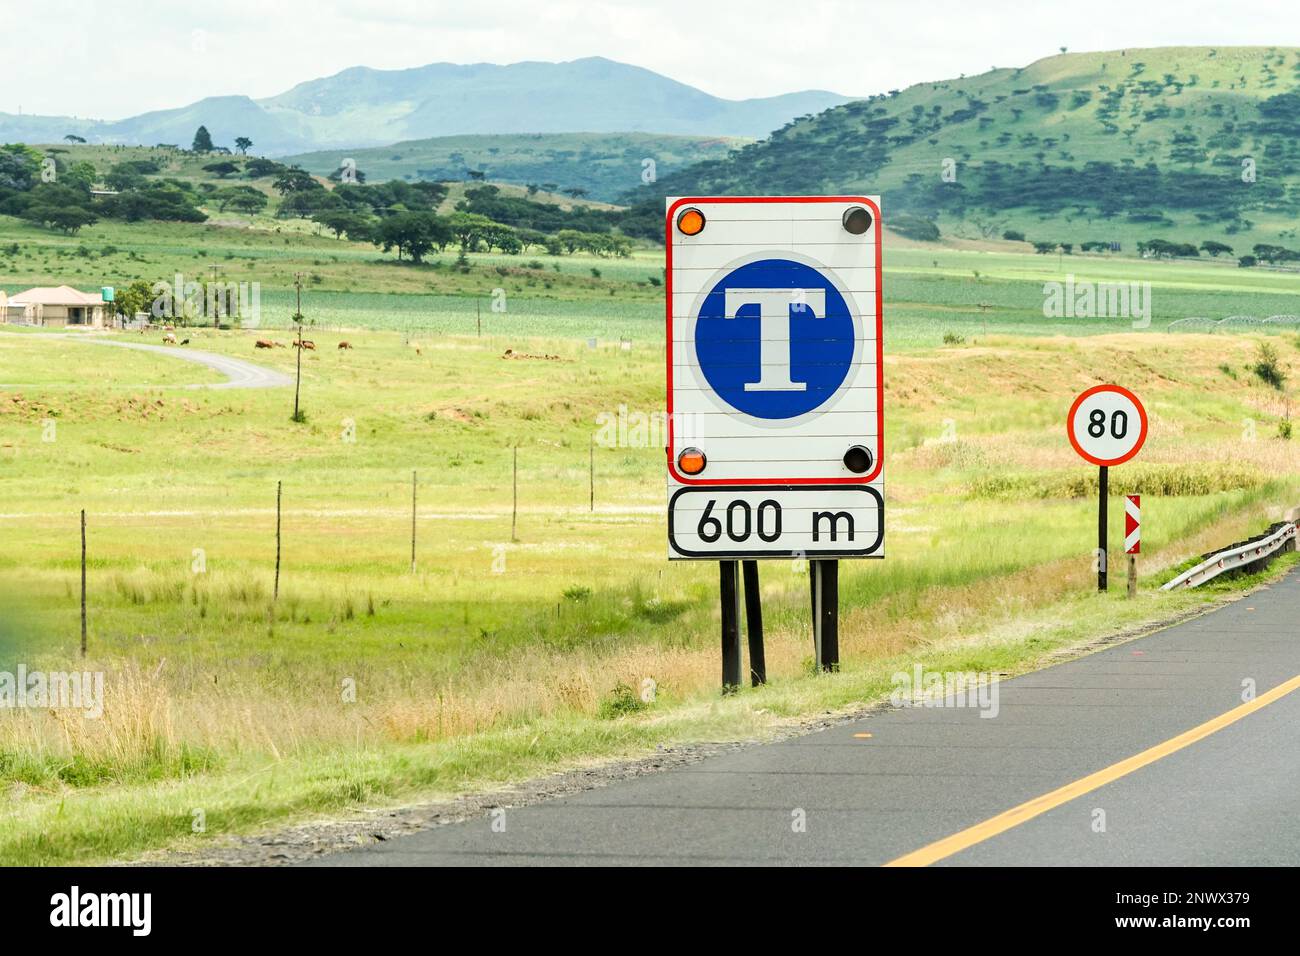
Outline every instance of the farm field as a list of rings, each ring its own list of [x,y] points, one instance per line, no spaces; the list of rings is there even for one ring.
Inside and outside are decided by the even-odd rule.
[[[259,283],[262,327],[288,329],[295,308],[294,273],[302,272],[309,329],[386,329],[410,335],[487,334],[663,341],[663,251],[643,247],[627,257],[470,254],[466,272],[456,268],[454,249],[415,267],[372,246],[310,233],[300,221],[268,221],[250,229],[206,224],[95,224],[69,239],[0,215],[0,289],[10,294],[37,284],[70,284],[87,291],[140,279],[152,282],[208,278],[213,271],[226,283]],[[1278,268],[1239,269],[1232,261],[1175,262],[1146,260],[1124,255],[1033,255],[1025,243],[960,241],[921,243],[891,237],[886,247],[887,348],[937,347],[947,335],[970,339],[989,334],[1074,335],[1163,330],[1179,320],[1285,316],[1295,314],[1300,272]],[[1140,296],[1150,315],[1139,317],[1044,317],[1044,282],[1064,282],[1069,274],[1078,282],[1151,284]]]
[[[770,687],[718,701],[716,571],[710,564],[666,561],[662,437],[654,417],[663,403],[662,328],[653,302],[627,351],[617,342],[586,298],[513,329],[384,325],[396,309],[358,306],[346,334],[317,327],[302,366],[303,423],[291,422],[292,389],[214,391],[181,387],[213,379],[208,371],[159,356],[0,329],[0,596],[11,654],[52,669],[78,666],[79,512],[88,512],[89,655],[84,666],[107,674],[104,720],[33,711],[0,716],[0,778],[12,797],[0,824],[0,861],[27,862],[116,859],[307,816],[485,787],[543,771],[682,741],[760,736],[791,720],[879,697],[902,656],[956,669],[1016,671],[1080,639],[1203,604],[1214,592],[1165,595],[1154,586],[1198,551],[1255,531],[1300,499],[1296,445],[1287,439],[1290,391],[1270,387],[1253,371],[1267,340],[1285,372],[1300,359],[1295,337],[1172,335],[1101,319],[1041,328],[1041,257],[954,251],[896,253],[895,308],[887,308],[887,561],[846,563],[842,572],[842,673],[810,674],[806,568],[784,561],[763,564]],[[1065,408],[1102,371],[1142,394],[1153,421],[1140,462],[1113,470],[1111,492],[1145,495],[1141,600],[1092,592],[1095,473],[1072,454],[1061,431]],[[188,329],[192,346],[294,372],[293,349],[254,352],[255,330]],[[1149,270],[1185,301],[1240,302],[1213,285],[1239,272],[1165,264]],[[1003,286],[983,277],[1000,271],[1018,297],[982,316],[969,305]],[[1258,302],[1285,298],[1287,276],[1250,274]],[[277,481],[283,497],[279,594],[275,595]],[[416,476],[416,566],[410,556],[412,475]],[[305,292],[304,313],[317,314],[331,292]],[[206,834],[191,832],[193,809],[205,809]],[[972,261],[982,274],[972,296],[964,274]],[[1111,541],[1118,542],[1123,510],[1112,506]],[[1038,289],[1038,327],[1023,290]],[[955,329],[968,339],[940,344]]]

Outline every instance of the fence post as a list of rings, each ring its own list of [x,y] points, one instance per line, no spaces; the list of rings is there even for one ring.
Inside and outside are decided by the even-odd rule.
[[[86,513],[83,508],[80,515],[81,533],[81,596],[80,605],[81,617],[80,648],[81,658],[87,657],[87,580]]]
[[[282,482],[277,480],[276,523],[276,548],[275,571],[273,601],[278,601],[278,595],[281,561],[281,510]]]

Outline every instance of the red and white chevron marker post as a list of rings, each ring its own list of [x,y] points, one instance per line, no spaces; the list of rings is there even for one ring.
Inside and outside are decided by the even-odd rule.
[[[1136,556],[1140,551],[1140,495],[1127,495],[1125,509],[1125,552],[1128,556],[1128,570],[1127,591],[1128,597],[1133,598],[1136,593]]]
[[[1140,495],[1126,495],[1125,531],[1125,553],[1132,555],[1140,553]]]

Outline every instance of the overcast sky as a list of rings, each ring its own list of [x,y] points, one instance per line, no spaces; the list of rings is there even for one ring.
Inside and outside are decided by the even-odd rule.
[[[523,60],[560,61],[595,55],[643,66],[725,98],[742,98],[815,88],[862,96],[925,80],[982,72],[992,66],[1020,66],[1057,51],[1169,45],[1300,45],[1300,4],[1270,0],[1096,0],[1068,4],[1036,0],[526,0],[212,0],[200,3],[183,0],[38,0],[18,6],[17,0],[0,0],[0,87],[0,111],[116,119],[148,110],[181,106],[205,96],[235,94],[263,97],[354,65],[399,69],[439,61],[508,63]]]

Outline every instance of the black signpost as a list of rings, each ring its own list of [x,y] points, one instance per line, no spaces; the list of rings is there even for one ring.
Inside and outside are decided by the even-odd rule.
[[[758,562],[754,560],[744,560],[743,565],[743,576],[747,634],[750,665],[751,686],[756,687],[766,683],[766,673],[760,588],[759,587]]]
[[[1102,464],[1099,468],[1098,548],[1097,555],[1098,581],[1098,590],[1104,593],[1107,589],[1107,574],[1108,552],[1107,532],[1108,516],[1108,466]]]
[[[732,560],[719,561],[720,573],[721,624],[722,686],[724,694],[733,693],[739,688],[741,680],[741,652],[739,598],[737,574],[739,562]]]

